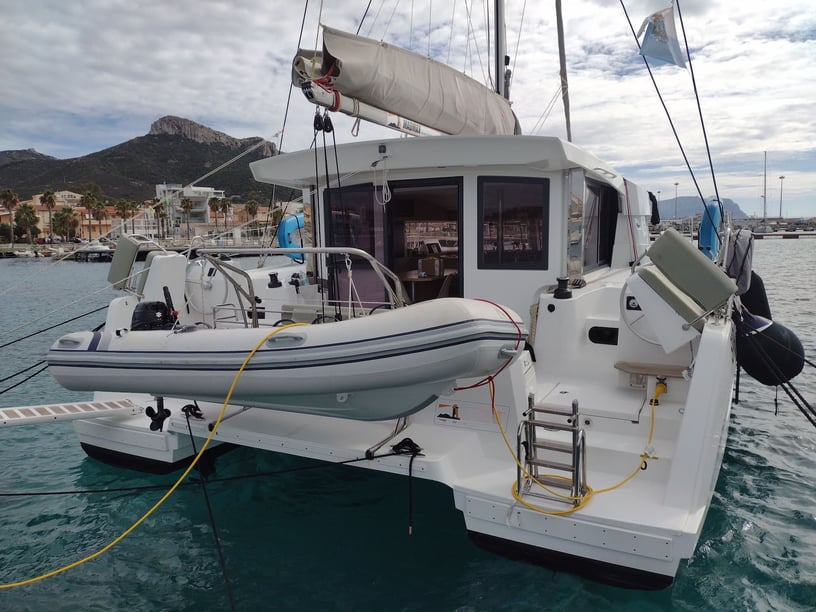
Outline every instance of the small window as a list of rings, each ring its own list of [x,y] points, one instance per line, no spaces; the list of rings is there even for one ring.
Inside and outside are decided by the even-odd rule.
[[[481,231],[478,236],[479,262],[479,269],[548,269],[548,257],[549,179],[540,179],[513,177],[478,177],[478,203]]]

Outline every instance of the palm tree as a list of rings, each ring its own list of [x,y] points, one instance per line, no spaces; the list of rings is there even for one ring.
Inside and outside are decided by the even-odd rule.
[[[40,199],[41,204],[49,211],[49,236],[53,242],[53,236],[52,215],[53,211],[56,206],[56,199],[55,194],[52,189],[47,189],[42,195]]]
[[[220,199],[216,198],[211,198],[208,202],[209,209],[214,213],[215,217],[215,230],[218,234],[218,213],[221,209]]]
[[[140,208],[140,204],[135,201],[128,201],[128,205],[131,212],[131,226],[132,234],[135,234],[135,217]]]
[[[122,227],[122,233],[126,233],[126,222],[130,215],[131,210],[128,201],[124,199],[119,199],[114,205],[115,214],[123,220]]]
[[[193,200],[190,198],[183,198],[180,203],[180,207],[184,212],[186,217],[187,229],[187,238],[190,239],[190,214],[193,208]]]
[[[19,202],[19,197],[17,193],[10,189],[6,189],[0,194],[0,198],[8,211],[9,211],[9,220],[11,232],[11,245],[14,246],[14,221],[13,212]]]
[[[164,205],[159,198],[154,198],[152,208],[156,221],[158,236],[160,239],[164,237]]]
[[[94,206],[92,211],[94,219],[98,220],[98,237],[102,237],[102,220],[106,219],[108,215],[107,212],[107,203],[99,201],[97,201]]]
[[[19,228],[21,228],[28,237],[29,244],[32,244],[32,228],[36,227],[39,220],[35,210],[30,204],[24,203],[17,210],[15,216],[15,220]]]
[[[245,213],[247,217],[247,221],[253,220],[254,221],[260,205],[256,200],[252,199],[246,203],[244,207]]]
[[[224,222],[225,230],[229,229],[228,228],[227,223],[227,214],[230,210],[232,205],[231,206],[231,202],[228,198],[224,198],[220,200],[220,209],[224,216]]]
[[[69,206],[65,206],[53,216],[53,226],[57,234],[63,237],[70,236],[71,232],[75,230],[80,224],[80,220],[76,212]]]
[[[92,218],[92,212],[98,200],[94,194],[87,190],[84,195],[81,197],[80,204],[85,208],[87,216],[88,222],[88,239],[90,240],[92,232],[91,224]]]

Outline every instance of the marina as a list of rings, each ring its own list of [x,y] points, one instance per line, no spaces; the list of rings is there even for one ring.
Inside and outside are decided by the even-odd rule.
[[[493,4],[493,74],[489,87],[415,51],[321,24],[316,49],[293,48],[292,84],[314,111],[312,145],[248,163],[254,182],[284,190],[293,201],[268,205],[276,222],[247,240],[238,226],[227,231],[227,202],[198,187],[198,201],[184,196],[194,185],[165,184],[174,239],[135,230],[76,244],[46,261],[33,247],[5,258],[2,296],[30,306],[0,309],[0,433],[11,464],[0,491],[10,502],[0,534],[0,558],[9,571],[0,588],[10,607],[39,606],[59,592],[63,605],[78,606],[83,583],[100,589],[99,601],[139,609],[274,608],[413,609],[585,608],[690,608],[814,606],[814,523],[804,482],[816,475],[808,466],[816,419],[812,319],[812,252],[814,231],[776,232],[782,222],[745,231],[734,226],[717,193],[684,230],[661,222],[657,195],[572,140],[560,1],[556,5],[566,137],[523,135],[511,101],[503,2]],[[635,43],[642,55],[685,66],[674,30],[674,4],[646,18]],[[392,129],[400,135],[338,143],[331,139],[334,112]],[[224,213],[224,234],[202,233],[211,211]],[[10,212],[17,196],[7,189],[2,196]]]

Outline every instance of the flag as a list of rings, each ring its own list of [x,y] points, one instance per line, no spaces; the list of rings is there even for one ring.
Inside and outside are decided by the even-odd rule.
[[[640,55],[685,68],[685,61],[678,41],[674,23],[673,5],[646,17],[638,33],[638,39],[645,29],[645,33],[641,46]]]

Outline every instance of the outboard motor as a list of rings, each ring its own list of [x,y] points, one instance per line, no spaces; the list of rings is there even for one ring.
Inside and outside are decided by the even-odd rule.
[[[148,302],[144,301],[137,304],[134,311],[131,324],[131,331],[164,330],[168,330],[172,329],[175,321],[168,307],[164,302],[156,301]]]

